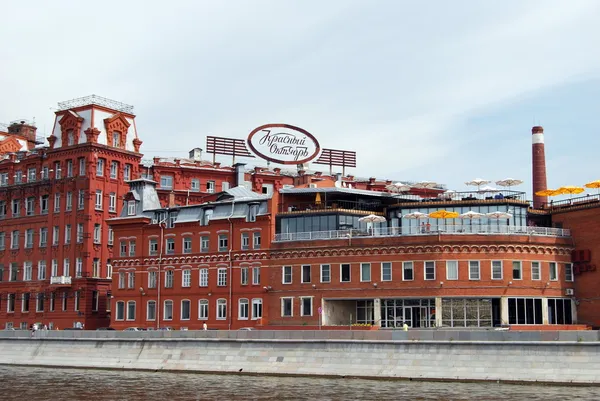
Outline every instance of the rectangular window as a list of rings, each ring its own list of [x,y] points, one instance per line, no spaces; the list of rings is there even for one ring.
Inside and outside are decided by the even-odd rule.
[[[208,287],[209,272],[208,268],[201,268],[199,272],[200,272],[199,281],[199,286],[202,287]]]
[[[114,242],[114,232],[112,228],[112,227],[109,226],[108,229],[108,235],[107,242],[109,246],[112,246]]]
[[[65,226],[65,244],[70,244],[71,242],[71,226],[72,225],[68,224],[66,225]]]
[[[98,210],[102,210],[103,206],[103,201],[102,190],[96,190],[95,195],[95,209]]]
[[[35,212],[34,213],[35,205],[35,197],[28,197],[26,200],[26,215],[29,216],[33,216]]]
[[[570,263],[565,263],[564,268],[565,266],[565,281],[569,282],[573,282],[574,280],[573,269],[573,265]]]
[[[313,312],[313,297],[302,297],[300,298],[301,306],[301,316],[312,316]]]
[[[135,288],[135,272],[128,272],[127,277],[128,275],[128,288],[131,289]]]
[[[324,264],[320,266],[320,282],[323,283],[329,283],[331,280],[331,266],[328,264]]]
[[[292,282],[292,266],[283,266],[282,269],[282,283],[285,284],[291,284]]]
[[[199,192],[200,190],[200,180],[197,178],[193,178],[191,179],[191,183],[190,190],[193,192]]]
[[[281,298],[281,316],[284,317],[292,317],[293,315],[293,298]]]
[[[491,274],[492,280],[502,280],[503,278],[503,268],[502,261],[500,260],[493,260],[491,263]]]
[[[48,180],[49,178],[49,168],[48,166],[44,166],[43,168],[42,166],[41,176],[42,180]]]
[[[54,213],[59,213],[60,211],[60,200],[61,194],[59,193],[55,193],[54,196],[54,201],[53,205],[54,209]]]
[[[200,251],[204,253],[210,252],[209,251],[209,237],[207,236],[202,236],[201,239],[201,247]]]
[[[414,263],[412,262],[403,262],[403,281],[410,281],[414,280]]]
[[[70,277],[70,259],[68,258],[64,258],[63,263],[63,276],[68,277]]]
[[[62,293],[62,297],[61,301],[62,305],[62,311],[67,311],[68,301],[68,294],[66,291]]]
[[[218,272],[217,279],[217,286],[226,286],[227,284],[227,269],[225,268],[219,268],[217,272]]]
[[[2,219],[6,218],[7,212],[7,202],[4,200],[0,200],[0,219]]]
[[[392,263],[388,262],[385,262],[381,263],[381,281],[392,281]]]
[[[228,250],[228,235],[226,234],[219,234],[219,252],[224,252]]]
[[[40,213],[43,214],[48,214],[49,204],[49,195],[42,195],[40,198]]]
[[[11,232],[11,249],[19,249],[19,240],[20,234],[18,230],[15,230]]]
[[[15,309],[15,299],[16,297],[14,293],[10,293],[12,294],[8,294],[7,311],[9,313],[14,313]]]
[[[71,211],[72,209],[72,192],[67,192],[66,195],[66,200],[65,211]]]
[[[32,229],[28,229],[26,230],[25,241],[25,247],[26,249],[33,248],[33,244],[34,230]]]
[[[215,191],[215,181],[207,181],[207,192],[210,193],[214,193]]]
[[[217,302],[217,319],[219,320],[223,320],[227,318],[227,301],[224,299],[218,299]]]
[[[53,246],[57,246],[59,243],[59,234],[60,230],[59,226],[54,226],[53,229],[53,239],[52,237],[53,243],[52,241]]]
[[[36,169],[34,168],[29,168],[28,171],[28,182],[34,182],[37,180],[37,176]]]
[[[56,259],[52,259],[51,264],[51,277],[56,277],[59,275],[58,272],[58,260]]]
[[[181,303],[181,320],[190,320],[191,314],[191,301],[189,300],[182,300]]]
[[[350,282],[351,280],[351,265],[349,264],[340,264],[340,282]]]
[[[129,250],[128,254],[130,257],[134,257],[136,254],[136,244],[135,240],[130,240],[129,243]]]
[[[122,257],[126,257],[127,255],[127,242],[123,240],[121,240],[120,243],[120,256]]]
[[[184,269],[182,272],[182,287],[184,287],[186,288],[191,286],[191,270],[189,269]]]
[[[260,266],[253,266],[252,269],[252,284],[255,285],[259,285],[260,283]]]
[[[127,320],[131,321],[135,320],[136,316],[136,302],[134,301],[128,301],[127,304]]]
[[[522,265],[521,261],[514,261],[512,262],[513,270],[513,279],[516,280],[521,280],[522,278]]]
[[[0,232],[0,250],[5,250],[6,246],[6,233],[4,232]]]
[[[109,212],[116,212],[116,205],[117,201],[116,197],[116,193],[112,192],[110,193],[109,194]]]
[[[248,285],[249,281],[248,277],[249,277],[248,267],[244,266],[242,267],[240,267],[241,285]]]
[[[118,284],[118,288],[120,289],[124,289],[125,287],[125,281],[126,279],[125,272],[119,272],[118,275],[119,279]]]
[[[136,201],[134,200],[127,202],[127,215],[130,216],[135,216],[136,214]],[[170,228],[172,228],[171,226]]]
[[[508,324],[515,324],[526,325],[541,324],[543,323],[542,310],[542,298],[508,298]],[[548,314],[551,315],[550,309]],[[550,315],[548,320],[551,320]],[[549,301],[549,307],[550,305],[550,300]]]
[[[116,161],[111,161],[110,168],[110,178],[113,179],[117,179],[118,173],[118,167],[119,163]]]
[[[101,177],[104,176],[104,170],[105,166],[104,163],[104,159],[101,159],[101,158],[97,160],[96,169],[96,175]]]
[[[174,238],[169,238],[167,239],[166,240],[166,254],[174,254],[175,252],[175,242]]]
[[[424,279],[427,280],[435,280],[436,278],[435,265],[435,261],[425,261],[424,264]]]
[[[173,319],[173,301],[169,300],[165,300],[167,301],[164,301],[163,314],[163,319],[165,320],[169,320],[169,321]]]
[[[76,241],[77,243],[81,243],[83,242],[84,232],[84,227],[82,223],[78,223],[77,225],[76,232]]]
[[[549,277],[551,281],[557,281],[558,279],[558,272],[557,263],[555,262],[549,262]]]
[[[101,225],[97,223],[94,226],[94,243],[99,244],[101,243],[101,239],[102,235],[101,230]]]
[[[54,163],[55,180],[56,179],[61,179],[61,165],[58,161]]]
[[[262,299],[253,299],[252,302],[252,319],[259,319],[263,317],[262,309],[263,309]]]
[[[79,161],[79,167],[78,172],[79,170],[79,176],[85,176],[86,174],[86,159],[84,158],[79,158],[78,163]]]
[[[148,288],[151,289],[157,288],[157,271],[153,270],[152,271],[148,271]]]
[[[84,209],[85,205],[85,191],[83,190],[79,190],[78,193],[78,210],[80,210]]]
[[[157,256],[158,254],[158,240],[156,239],[150,239],[149,242],[149,252],[150,256]]]
[[[129,164],[125,164],[123,173],[124,177],[124,180],[127,181],[131,180],[131,176],[132,166]]]
[[[261,233],[259,232],[254,232],[253,235],[253,249],[261,249]]]
[[[360,281],[363,282],[370,282],[371,280],[371,264],[369,263],[361,263],[360,267],[361,267]]]
[[[249,250],[250,248],[250,237],[249,233],[242,233],[241,236],[241,249],[244,250]]]
[[[30,307],[29,303],[30,299],[30,293],[23,293],[22,296],[21,301],[22,299],[21,311],[24,312],[29,312]]]
[[[183,242],[183,253],[186,254],[192,253],[192,238],[190,237],[184,237]]]
[[[243,299],[239,299],[238,318],[240,320],[247,320],[249,317],[249,303],[248,299],[242,298]]]
[[[42,293],[38,293],[36,299],[36,312],[43,312],[44,310],[44,294]]]
[[[11,213],[12,217],[19,217],[20,215],[20,200],[18,199],[13,199],[11,202]]]
[[[23,176],[23,172],[20,170],[19,170],[15,172],[14,180],[14,184],[18,184],[22,183]]]
[[[66,176],[69,177],[73,177],[73,162],[72,160],[68,160],[66,161],[67,165],[67,171]]]
[[[541,271],[540,262],[534,261],[535,262],[531,262],[531,279],[534,280],[541,280]]]
[[[38,280],[42,281],[45,280],[46,280],[46,269],[47,271],[46,265],[46,261],[44,260],[38,262]]]
[[[32,262],[28,261],[25,261],[23,265],[23,280],[26,281],[30,281],[32,280],[32,276],[33,266]]]
[[[147,321],[154,321],[156,318],[156,301],[148,301],[147,304]]]
[[[200,299],[202,300],[199,300],[198,319],[199,319],[203,320],[208,319],[208,310],[209,306],[208,304],[208,300],[204,299]]]
[[[160,187],[164,189],[172,189],[173,187],[173,178],[172,176],[164,175],[160,177]]]
[[[310,283],[311,281],[311,265],[302,265],[301,270],[302,271],[301,280],[302,283]]]
[[[480,262],[478,261],[469,261],[469,280],[480,280]]]

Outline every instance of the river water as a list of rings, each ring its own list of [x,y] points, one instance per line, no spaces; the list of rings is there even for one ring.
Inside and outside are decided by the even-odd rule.
[[[205,400],[209,401],[244,400],[386,400],[461,400],[465,401],[496,400],[508,401],[519,400],[599,400],[599,387],[571,387],[477,383],[386,381],[351,379],[331,379],[234,375],[217,375],[91,370],[37,368],[0,366],[0,400],[59,400],[63,401],[128,400]]]

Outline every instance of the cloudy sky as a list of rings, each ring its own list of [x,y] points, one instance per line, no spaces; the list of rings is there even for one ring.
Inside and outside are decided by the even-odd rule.
[[[138,130],[146,156],[185,156],[191,147],[205,147],[206,134],[244,138],[254,127],[271,122],[283,122],[299,126],[314,134],[324,146],[358,151],[357,175],[412,181],[433,180],[458,190],[465,189],[464,181],[479,177],[496,180],[507,177],[523,178],[528,192],[531,185],[531,126],[539,124],[545,127],[549,186],[578,185],[600,178],[600,133],[595,119],[600,109],[600,0],[407,1],[345,0],[112,1],[41,1],[5,2],[0,30],[0,122],[35,117],[40,132],[50,132],[57,101],[95,94],[134,105]]]

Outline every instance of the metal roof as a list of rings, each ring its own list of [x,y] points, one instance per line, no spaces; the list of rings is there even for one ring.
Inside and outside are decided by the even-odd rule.
[[[320,188],[291,188],[281,189],[278,191],[282,194],[305,194],[328,193],[335,193],[348,194],[369,196],[378,197],[387,197],[391,198],[395,196],[387,192],[372,191],[368,190],[363,190],[351,188],[325,187]]]

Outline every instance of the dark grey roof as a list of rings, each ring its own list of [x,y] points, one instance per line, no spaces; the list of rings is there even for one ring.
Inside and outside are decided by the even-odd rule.
[[[282,194],[305,194],[328,193],[333,193],[350,194],[367,196],[382,197],[393,197],[393,195],[387,192],[372,191],[368,190],[363,190],[351,188],[325,187],[319,188],[288,188],[278,190]]]

